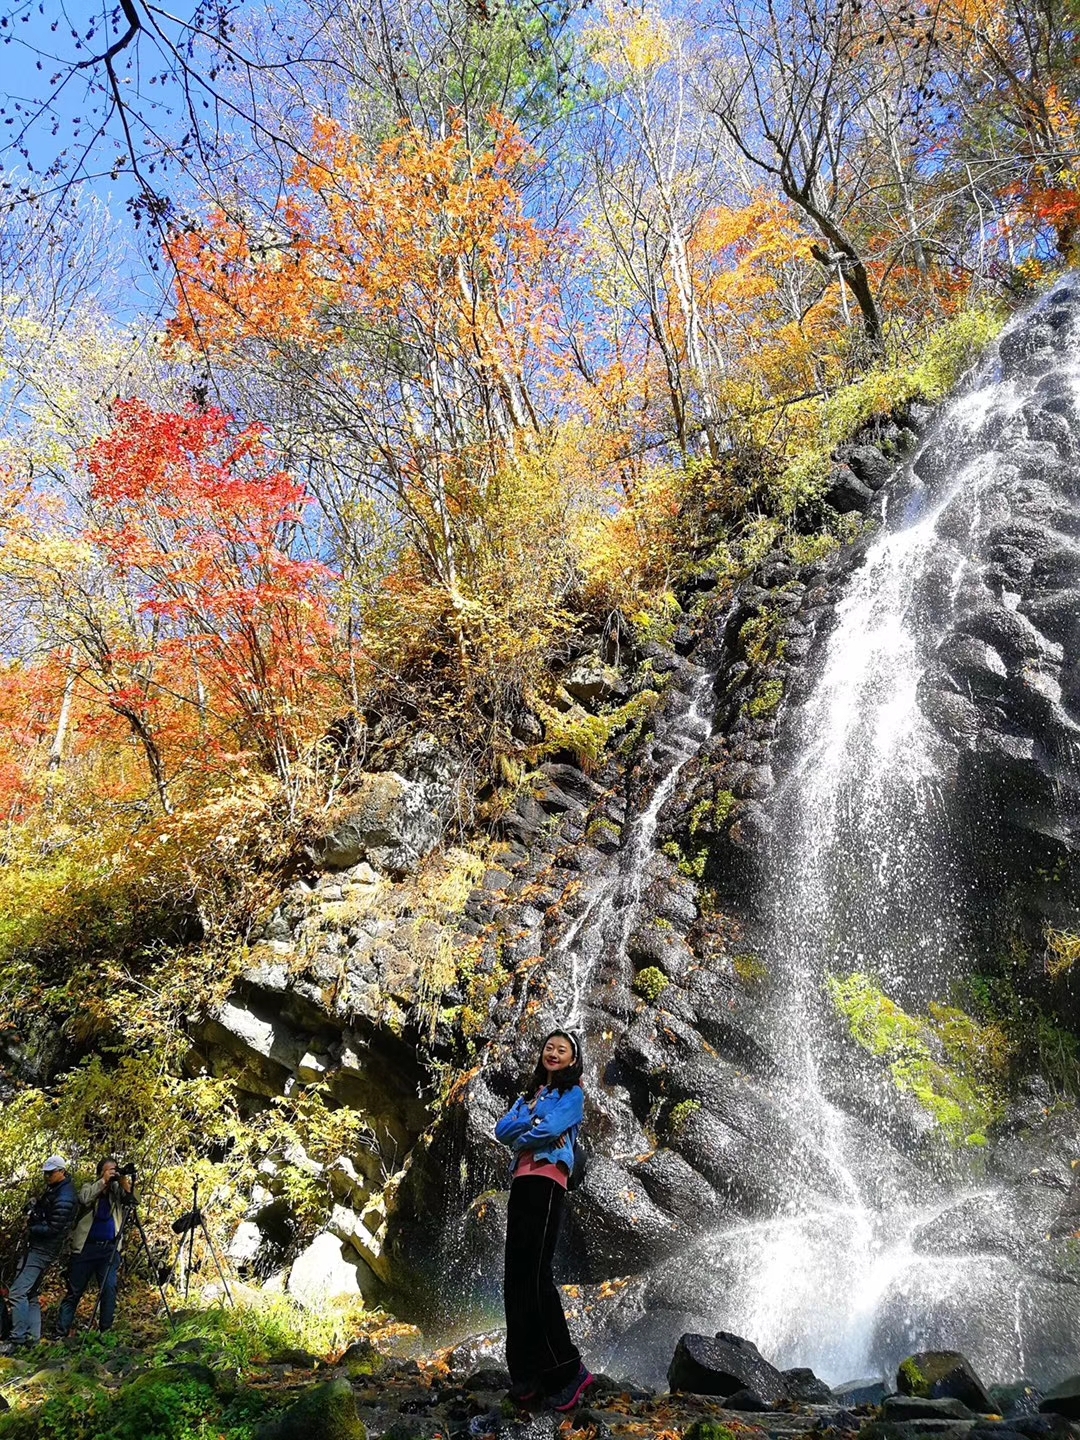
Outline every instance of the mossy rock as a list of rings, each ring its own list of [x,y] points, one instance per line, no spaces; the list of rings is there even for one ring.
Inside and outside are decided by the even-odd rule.
[[[713,1419],[703,1418],[693,1422],[683,1434],[683,1440],[736,1440],[736,1434],[730,1427]]]
[[[256,1433],[256,1440],[317,1440],[367,1440],[366,1428],[357,1414],[352,1387],[347,1380],[336,1380],[330,1383],[317,1385],[306,1391],[279,1416],[260,1427]]]
[[[285,1365],[303,1369],[315,1369],[321,1362],[319,1357],[306,1350],[294,1347],[284,1347],[274,1351],[268,1356],[267,1364]]]
[[[657,966],[649,966],[638,972],[633,983],[633,988],[650,1003],[654,1003],[668,987],[670,983],[667,976]]]
[[[972,1411],[979,1414],[994,1414],[994,1407],[982,1383],[965,1357],[957,1351],[928,1351],[917,1353],[906,1358],[899,1367],[897,1375],[897,1388],[900,1394],[932,1399],[953,1398],[960,1400]]]
[[[376,1375],[386,1368],[387,1362],[386,1358],[366,1336],[349,1345],[337,1362],[339,1366],[343,1367],[350,1378],[364,1378]]]
[[[152,1368],[144,1371],[126,1383],[123,1394],[127,1395],[157,1387],[190,1384],[201,1385],[212,1391],[216,1388],[216,1375],[207,1365],[197,1362],[175,1362]]]

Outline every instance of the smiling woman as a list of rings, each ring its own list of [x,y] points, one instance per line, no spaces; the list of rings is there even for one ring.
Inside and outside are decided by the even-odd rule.
[[[505,1253],[504,1294],[507,1327],[506,1354],[511,1380],[510,1397],[522,1404],[545,1403],[560,1411],[573,1410],[593,1380],[569,1334],[559,1294],[552,1276],[552,1261],[567,1188],[574,1161],[574,1147],[584,1114],[581,1043],[566,1031],[554,1031],[543,1040],[537,1065],[522,1095],[495,1127],[495,1137],[513,1151]]]

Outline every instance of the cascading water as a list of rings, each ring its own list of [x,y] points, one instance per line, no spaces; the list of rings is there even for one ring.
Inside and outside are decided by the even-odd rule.
[[[779,1365],[811,1365],[830,1382],[887,1371],[919,1345],[962,1349],[996,1382],[1049,1366],[1075,1333],[1076,1292],[1060,1294],[1062,1314],[1047,1315],[1020,1268],[999,1253],[922,1254],[916,1237],[965,1205],[994,1209],[993,1188],[922,1173],[881,1133],[833,1103],[856,1056],[826,996],[827,977],[865,971],[908,1010],[948,997],[952,979],[977,969],[972,914],[974,895],[957,816],[950,806],[958,749],[925,713],[938,671],[972,639],[955,634],[991,582],[997,604],[1023,621],[1021,594],[987,578],[997,528],[1023,515],[1035,471],[1061,456],[1037,439],[1041,402],[1053,394],[1060,413],[1080,406],[1080,288],[1068,284],[1042,306],[1057,318],[1054,359],[1004,373],[996,358],[946,412],[893,492],[882,530],[840,603],[815,686],[796,719],[790,749],[796,758],[774,805],[775,833],[763,886],[771,902],[769,958],[777,986],[761,1031],[779,1063],[777,1093],[782,1110],[832,1177],[832,1186],[793,1182],[780,1214],[714,1233],[693,1258],[724,1277],[725,1299],[710,1319],[749,1337]],[[1049,697],[1060,734],[1080,734],[1049,671],[1061,662],[1061,647],[1032,645],[1024,683]],[[1021,323],[1005,344],[1020,352],[1037,317]],[[983,650],[979,663],[1005,678],[1007,668],[996,652]],[[954,709],[973,700],[960,684]]]
[[[582,911],[555,947],[552,957],[555,973],[569,981],[564,1026],[600,1036],[611,1023],[606,1015],[588,1016],[589,999],[601,970],[612,974],[627,965],[627,944],[640,911],[643,892],[656,857],[655,840],[661,811],[673,792],[683,769],[701,748],[711,732],[710,703],[716,676],[702,670],[693,680],[678,724],[673,726],[661,756],[652,794],[646,807],[631,823],[624,843],[602,872]],[[613,1157],[638,1152],[648,1143],[627,1105],[612,1103],[626,1098],[600,1080],[608,1054],[603,1043],[590,1046],[586,1053],[586,1082],[593,1106],[591,1129],[603,1133],[605,1148]]]
[[[603,954],[622,955],[635,922],[654,849],[660,813],[671,796],[684,768],[700,749],[712,730],[707,708],[715,677],[704,671],[693,681],[684,718],[673,736],[648,806],[634,821],[626,844],[621,848],[611,875],[606,878],[557,946],[556,957],[566,957],[570,978],[570,1002],[565,1024],[573,1028],[580,1027],[584,1018],[583,1009],[597,962]]]

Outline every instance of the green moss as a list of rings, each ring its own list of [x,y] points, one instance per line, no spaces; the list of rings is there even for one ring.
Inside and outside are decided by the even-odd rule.
[[[740,628],[739,637],[744,656],[749,664],[755,668],[762,668],[772,662],[783,658],[786,648],[786,641],[779,633],[784,617],[767,607],[749,618]]]
[[[669,1114],[668,1127],[671,1135],[677,1136],[685,1126],[690,1117],[702,1108],[699,1101],[692,1099],[687,1099],[675,1105]]]
[[[680,874],[700,882],[704,877],[708,861],[708,848],[702,847],[689,856],[675,840],[670,840],[661,847],[662,852],[675,862]]]
[[[766,719],[775,713],[783,696],[784,687],[782,679],[776,678],[765,682],[746,706],[746,714],[753,719]]]
[[[1004,1111],[1004,1081],[1009,1065],[1011,1049],[1000,1026],[980,1023],[956,1007],[931,1002],[926,1016],[911,1016],[892,1000],[868,976],[856,973],[844,979],[830,978],[828,990],[856,1041],[871,1053],[886,1060],[896,1086],[914,1095],[952,1145],[980,1146],[986,1144],[986,1131]]]
[[[904,1393],[916,1396],[928,1397],[930,1388],[928,1379],[918,1365],[914,1357],[909,1357],[901,1363],[898,1373],[902,1380]]]
[[[633,984],[635,991],[651,1003],[655,1002],[668,987],[670,983],[667,976],[658,967],[650,966],[639,971],[635,977]]]
[[[693,1422],[683,1434],[682,1440],[737,1440],[736,1432],[732,1428],[717,1421],[703,1418]]]
[[[767,978],[767,970],[761,958],[755,954],[745,952],[736,954],[731,957],[734,970],[737,977],[744,986],[751,987],[760,984]]]
[[[716,834],[723,830],[732,813],[736,804],[736,796],[729,790],[721,790],[714,797],[704,799],[696,804],[690,814],[688,829],[691,837],[695,837],[701,832]]]
[[[585,832],[584,839],[594,844],[618,841],[621,835],[621,827],[610,820],[605,818],[597,818],[590,823]]]

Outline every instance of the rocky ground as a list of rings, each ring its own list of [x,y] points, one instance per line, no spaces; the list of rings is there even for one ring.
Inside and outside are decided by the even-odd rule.
[[[293,1348],[251,1357],[238,1368],[235,1354],[205,1338],[189,1338],[159,1347],[152,1354],[96,1337],[42,1348],[40,1354],[0,1359],[0,1438],[66,1435],[70,1440],[107,1435],[118,1440],[177,1440],[213,1435],[229,1440],[550,1440],[791,1440],[800,1435],[832,1440],[858,1435],[867,1440],[1039,1440],[1080,1438],[1080,1376],[1072,1376],[1045,1395],[1024,1382],[986,1389],[962,1355],[939,1351],[911,1356],[900,1366],[893,1392],[876,1380],[855,1381],[832,1390],[805,1368],[778,1372],[749,1342],[730,1335],[680,1337],[669,1367],[669,1389],[657,1390],[600,1374],[581,1407],[566,1416],[541,1408],[523,1409],[508,1401],[497,1336],[476,1337],[444,1351],[426,1352],[420,1339],[400,1334],[358,1341],[329,1361]]]

